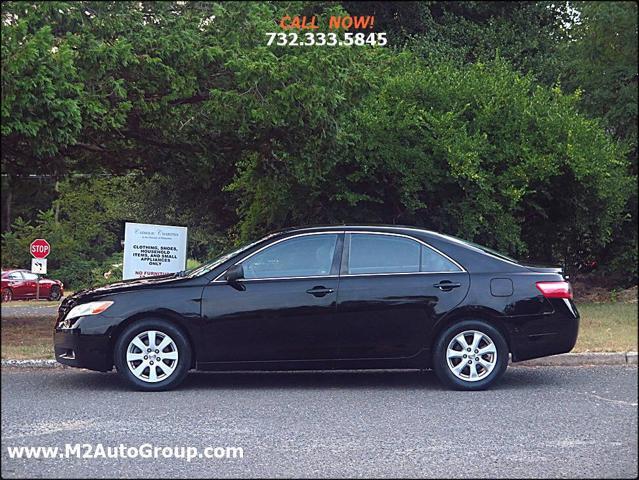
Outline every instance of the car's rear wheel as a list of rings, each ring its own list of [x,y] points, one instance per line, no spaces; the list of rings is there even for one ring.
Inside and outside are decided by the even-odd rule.
[[[133,323],[124,330],[116,342],[114,353],[114,360],[118,373],[131,385],[139,390],[154,391],[167,390],[178,386],[184,379],[187,374],[191,364],[191,350],[188,340],[182,331],[170,322],[160,319],[145,319]]]
[[[462,390],[479,390],[486,389],[497,381],[504,373],[508,364],[508,346],[502,334],[493,326],[482,320],[465,320],[453,325],[440,334],[436,342],[434,351],[433,364],[436,374],[445,385]]]
[[[49,298],[49,300],[54,301],[58,301],[61,297],[61,291],[59,287],[57,286],[53,286],[50,291]]]
[[[6,289],[2,289],[2,293],[1,296],[2,302],[8,302],[12,300],[12,292],[10,288],[4,288]]]

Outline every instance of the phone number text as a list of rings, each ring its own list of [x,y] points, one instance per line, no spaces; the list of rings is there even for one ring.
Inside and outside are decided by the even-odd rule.
[[[356,33],[352,32],[346,32],[340,35],[336,33],[325,33],[317,32],[301,33],[289,32],[285,33],[277,32],[270,32],[265,34],[268,37],[267,46],[275,45],[282,46],[383,46],[387,44],[386,32],[365,33],[361,32]]]

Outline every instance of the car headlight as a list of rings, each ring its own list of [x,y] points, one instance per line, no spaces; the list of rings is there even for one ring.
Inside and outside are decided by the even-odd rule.
[[[66,314],[65,320],[69,320],[75,318],[83,316],[94,315],[101,313],[108,309],[114,302],[112,301],[97,301],[78,305],[71,309],[67,315]]]

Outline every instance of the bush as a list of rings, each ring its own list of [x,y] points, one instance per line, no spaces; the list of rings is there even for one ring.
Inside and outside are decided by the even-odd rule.
[[[94,269],[97,268],[98,263],[92,260],[78,259],[73,259],[65,262],[58,268],[50,272],[50,277],[63,281],[65,288],[70,289],[75,291],[95,286],[95,280]]]
[[[579,95],[566,95],[559,89],[537,85],[531,76],[523,76],[501,60],[464,66],[443,62],[426,66],[406,51],[383,63],[391,73],[380,77],[364,96],[338,114],[334,122],[340,127],[332,136],[300,138],[293,153],[287,143],[271,146],[272,163],[254,153],[244,159],[241,172],[231,187],[242,194],[240,229],[244,238],[293,224],[359,222],[413,224],[456,235],[516,255],[549,262],[578,263],[585,257],[599,256],[622,223],[625,206],[637,180],[627,174],[626,150],[608,136],[602,126],[578,112]]]

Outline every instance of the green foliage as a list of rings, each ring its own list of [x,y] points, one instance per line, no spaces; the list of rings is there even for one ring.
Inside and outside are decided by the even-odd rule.
[[[19,218],[14,222],[12,231],[2,234],[2,254],[3,268],[30,268],[29,246],[34,238],[46,238],[52,245],[52,252],[48,258],[49,277],[61,279],[68,288],[76,289],[105,284],[122,279],[123,252],[121,246],[126,221],[138,222],[149,221],[150,211],[143,209],[147,205],[145,197],[140,197],[141,186],[151,191],[154,182],[146,183],[138,174],[129,176],[73,177],[61,183],[59,190],[59,199],[55,201],[51,210],[41,212],[32,223]],[[196,248],[199,229],[195,228],[190,230],[191,249]],[[170,215],[150,220],[175,224],[175,217]],[[194,268],[200,264],[198,260],[189,257],[186,268]],[[201,258],[206,258],[221,251],[221,244],[216,252],[205,251]],[[54,209],[58,209],[58,221],[55,217]]]
[[[611,129],[615,137],[628,141],[636,156],[637,140],[637,117],[638,99],[637,95],[638,57],[637,33],[638,23],[638,7],[636,2],[583,2],[578,5],[580,12],[580,22],[571,30],[572,40],[564,46],[565,73],[562,77],[562,84],[570,90],[582,90],[581,107],[592,116],[601,118],[604,124]]]
[[[480,1],[447,2],[439,1],[380,2],[376,1],[341,2],[352,15],[369,15],[374,13],[376,30],[388,32],[393,46],[408,46],[429,61],[436,62],[443,59],[461,64],[490,61],[498,55],[523,73],[529,73],[545,84],[551,85],[556,81],[561,71],[561,63],[558,52],[566,37],[566,26],[571,22],[574,15],[565,3],[552,4],[547,2],[511,1],[490,2]]]
[[[32,241],[37,238],[45,238],[61,252],[61,258],[49,256],[49,268],[56,268],[63,258],[68,258],[77,246],[75,241],[67,237],[61,225],[55,222],[53,210],[39,212],[35,225],[18,218],[14,223],[12,231],[2,233],[2,268],[30,268],[31,258],[29,246]]]
[[[570,91],[580,91],[580,108],[590,116],[599,119],[608,132],[627,146],[628,156],[628,175],[636,181],[637,169],[637,153],[638,73],[637,51],[638,15],[637,2],[580,2],[577,6],[580,12],[580,20],[571,31],[571,41],[562,46],[561,57],[564,69],[561,79],[562,85]],[[636,182],[633,191],[627,198],[624,220],[613,233],[613,240],[600,257],[601,274],[614,279],[621,285],[630,285],[637,282],[637,234],[638,228],[637,191]]]
[[[74,62],[74,53],[71,45],[57,41],[50,25],[43,25],[36,29],[30,29],[29,12],[36,9],[35,5],[24,3],[14,4],[9,7],[2,3],[3,32],[2,37],[2,129],[2,164],[4,173],[21,173],[26,166],[35,163],[47,172],[55,172],[61,168],[62,159],[59,154],[67,147],[77,142],[83,126],[79,102],[82,85],[79,80]],[[43,162],[43,158],[55,160]]]
[[[91,269],[91,274],[92,278],[88,285],[104,285],[122,280],[123,272],[123,252],[116,252],[99,265]]]
[[[575,97],[564,96],[560,91],[536,85],[530,77],[522,77],[501,61],[464,67],[446,63],[426,68],[406,54],[395,57],[390,75],[338,121],[343,128],[335,140],[331,162],[320,161],[327,149],[321,148],[302,157],[288,158],[284,150],[273,153],[277,158],[287,158],[286,168],[274,172],[262,169],[257,157],[246,163],[233,188],[242,190],[245,210],[241,224],[245,233],[269,230],[297,220],[302,222],[367,221],[415,224],[447,232],[508,251],[556,261],[573,261],[608,244],[633,182],[625,174],[624,151],[604,134],[598,125],[577,113]]]
[[[202,264],[201,262],[197,260],[192,258],[188,258],[187,260],[187,264],[186,268],[187,270],[194,269],[198,267]]]
[[[615,126],[636,118],[628,87],[615,114],[585,109],[596,96],[602,105],[612,96],[591,94],[607,82],[588,77],[589,29],[568,29],[569,9],[542,2],[409,2],[404,4],[299,2],[3,2],[2,6],[2,168],[11,189],[28,181],[16,175],[46,172],[64,180],[53,194],[51,212],[29,217],[23,205],[4,215],[12,230],[3,234],[3,264],[25,264],[33,234],[55,240],[51,270],[78,284],[100,281],[116,261],[125,220],[189,226],[189,256],[201,261],[236,243],[284,226],[345,221],[418,224],[528,256],[576,263],[585,258],[604,258],[607,265],[633,251],[630,243],[611,253],[610,243],[636,222],[634,187],[636,176],[626,159],[633,147]],[[366,8],[377,16],[377,28],[390,31],[389,48],[302,48],[266,46],[266,38],[282,15],[365,14]],[[619,17],[624,32],[619,42],[599,42],[601,71],[620,88],[632,77],[608,75],[610,65],[630,64],[630,22]],[[583,25],[596,25],[591,34],[605,40],[619,14],[603,15],[595,6],[584,6]],[[575,85],[563,77],[573,95],[553,86],[564,70],[563,45],[574,46]],[[588,120],[579,109],[604,120]]]
[[[120,239],[126,205],[118,194],[129,181],[129,177],[102,178],[92,179],[85,177],[67,179],[60,186],[60,198],[55,201],[52,209],[40,212],[34,222],[27,222],[20,218],[14,222],[12,231],[2,233],[2,257],[3,267],[30,268],[30,260],[29,245],[34,238],[46,238],[52,246],[52,251],[48,258],[48,268],[50,276],[61,279],[65,284],[75,289],[90,286],[95,278],[93,270],[113,261],[111,257],[114,251],[120,250]],[[59,217],[57,221],[54,211],[57,207]]]

